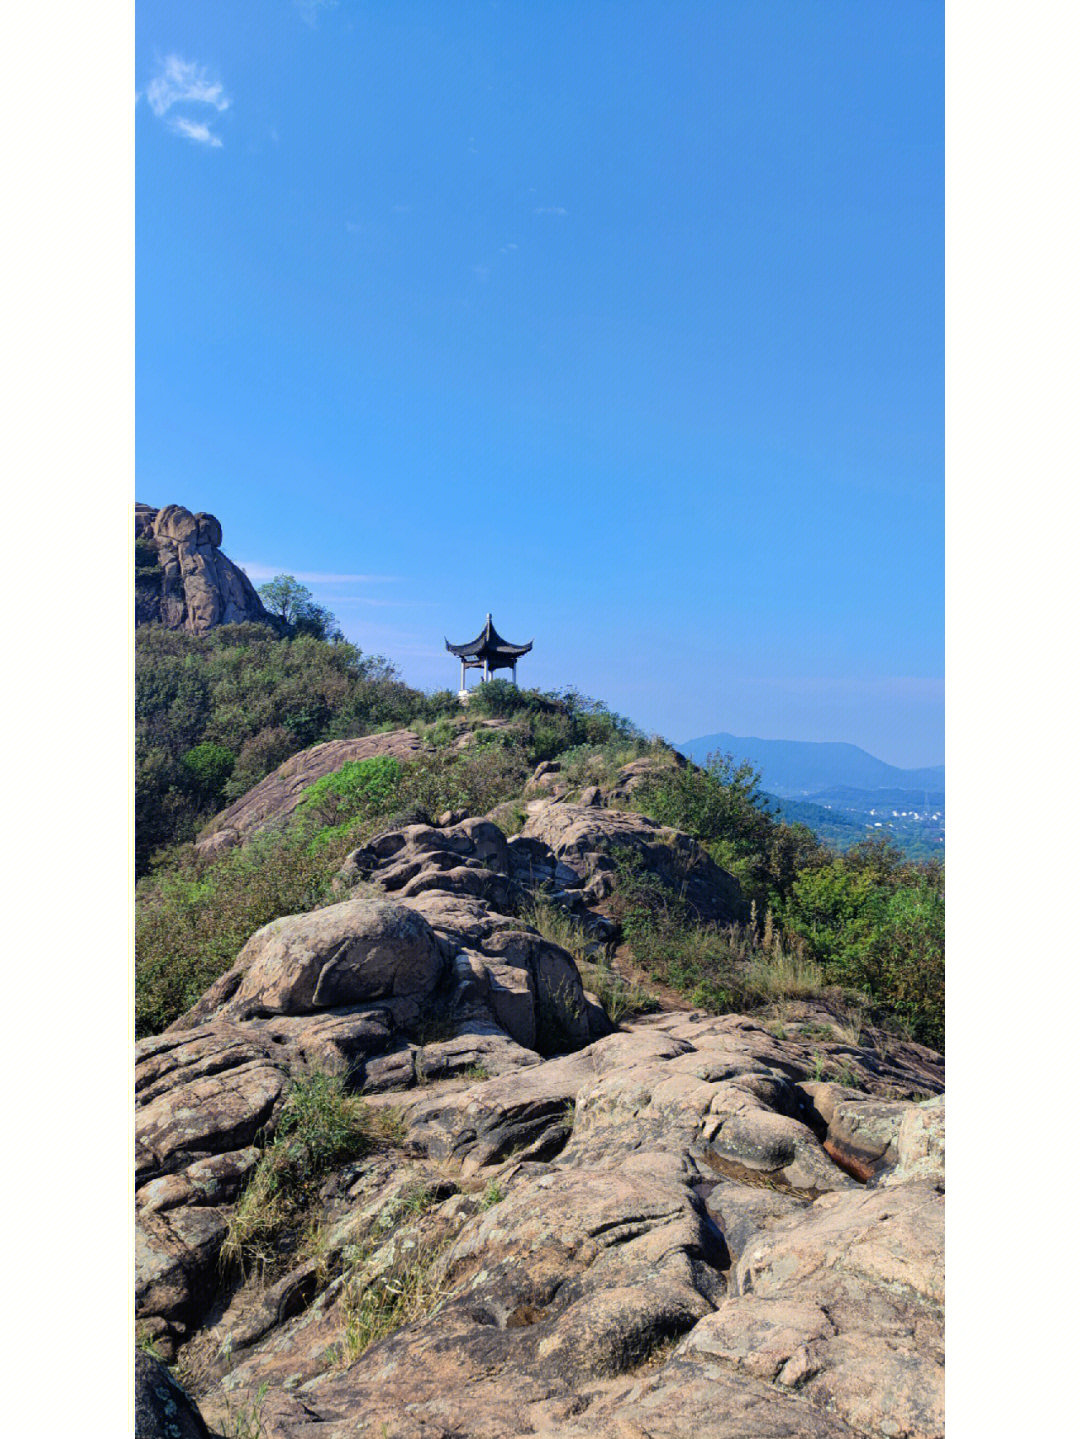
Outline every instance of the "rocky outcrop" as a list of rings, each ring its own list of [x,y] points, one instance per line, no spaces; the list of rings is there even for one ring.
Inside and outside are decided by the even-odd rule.
[[[574,912],[603,946],[615,926],[593,907],[618,880],[617,856],[627,849],[718,922],[739,914],[739,887],[685,836],[602,802],[577,804],[534,798],[525,831],[510,839],[487,818],[390,829],[348,856],[336,878],[337,902],[265,925],[188,1014],[137,1049],[137,1309],[141,1331],[169,1355],[182,1348],[185,1373],[211,1427],[254,1413],[264,1439],[343,1439],[359,1432],[399,1439],[671,1439],[690,1434],[706,1439],[941,1439],[944,1066],[936,1053],[866,1025],[858,1037],[809,1005],[791,1005],[784,1023],[690,1011],[660,1013],[614,1031],[568,954],[519,917],[538,888]],[[341,1165],[322,1185],[311,1217],[319,1249],[257,1276],[223,1278],[217,1259],[239,1196],[295,1078],[314,1072],[338,1073],[375,1108],[394,1108],[400,1147]]]
[[[204,1370],[204,1408],[211,1419],[263,1392],[261,1422],[270,1439],[343,1439],[361,1421],[366,1431],[406,1439],[429,1435],[515,1439],[530,1434],[622,1439],[626,1436],[799,1436],[934,1439],[942,1433],[942,1172],[892,1186],[861,1183],[829,1157],[826,1126],[803,1058],[792,1046],[744,1017],[665,1016],[595,1042],[578,1052],[465,1087],[419,1088],[402,1097],[409,1158],[359,1179],[328,1210],[326,1263],[346,1257],[338,1277],[293,1317],[271,1323],[272,1299],[235,1300],[207,1335]],[[430,1309],[352,1359],[342,1339],[360,1295],[413,1282],[417,1262],[424,1263]],[[410,1175],[433,1195],[433,1207],[417,1225],[395,1223],[373,1254],[369,1239],[408,1188]],[[848,1088],[845,1103],[877,1107],[875,1094]],[[910,1088],[917,1093],[933,1057],[925,1051]],[[898,1102],[907,1117],[932,1107],[911,1099]],[[369,1255],[350,1269],[349,1254]]]
[[[531,841],[538,841],[565,867],[573,871],[586,886],[591,902],[598,902],[614,890],[620,856],[627,856],[655,875],[682,898],[701,921],[726,923],[746,917],[746,907],[737,881],[711,859],[690,836],[635,812],[603,807],[598,789],[592,803],[571,804],[554,801],[531,804],[529,818],[516,842],[523,854]]]
[[[247,576],[220,551],[222,532],[218,519],[206,513],[193,514],[178,504],[156,509],[141,503],[135,506],[136,593],[136,625],[158,623],[168,628],[201,635],[217,625],[250,621],[275,625]]]
[[[196,849],[205,856],[212,857],[248,840],[261,831],[287,821],[301,803],[308,788],[319,779],[336,772],[346,763],[381,756],[388,756],[404,762],[417,757],[424,748],[414,731],[406,729],[356,738],[332,740],[317,744],[290,757],[219,814],[204,828],[196,842]]]

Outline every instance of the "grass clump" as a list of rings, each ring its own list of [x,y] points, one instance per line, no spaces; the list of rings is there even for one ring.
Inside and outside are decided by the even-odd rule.
[[[422,1243],[412,1240],[399,1245],[390,1265],[382,1272],[365,1280],[362,1261],[344,1283],[342,1301],[344,1327],[342,1340],[330,1357],[342,1367],[352,1363],[372,1345],[406,1324],[436,1312],[447,1296],[447,1289],[434,1277],[435,1262],[445,1245],[437,1242]]]
[[[332,898],[330,883],[345,856],[360,840],[361,831],[354,827],[313,849],[308,836],[298,829],[256,836],[247,846],[234,849],[209,865],[190,850],[176,855],[173,868],[163,869],[138,884],[136,922],[136,1037],[160,1031],[187,1010],[214,980],[233,964],[240,949],[257,929],[281,915],[309,911]]]
[[[319,1181],[335,1164],[361,1156],[378,1142],[396,1142],[395,1116],[347,1092],[342,1077],[316,1073],[292,1082],[278,1119],[274,1138],[264,1149],[230,1221],[221,1253],[223,1263],[245,1272],[252,1263],[264,1268],[276,1256],[277,1242],[286,1230],[297,1227]]]
[[[227,1395],[225,1399],[225,1416],[221,1429],[222,1439],[264,1439],[265,1430],[261,1413],[269,1386],[265,1381],[258,1388],[253,1399],[248,1403],[234,1409]]]
[[[521,912],[521,917],[551,943],[557,944],[573,956],[585,988],[595,995],[613,1023],[619,1025],[626,1019],[656,1010],[660,1002],[640,984],[626,980],[607,962],[590,954],[590,941],[576,916],[540,892],[534,895]]]

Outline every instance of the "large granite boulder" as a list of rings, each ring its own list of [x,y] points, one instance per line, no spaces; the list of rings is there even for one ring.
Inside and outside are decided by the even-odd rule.
[[[217,625],[253,621],[276,626],[248,577],[220,551],[222,534],[220,522],[212,515],[192,512],[177,504],[158,509],[136,503],[135,524],[136,560],[136,624],[159,623],[168,628],[201,635]]]

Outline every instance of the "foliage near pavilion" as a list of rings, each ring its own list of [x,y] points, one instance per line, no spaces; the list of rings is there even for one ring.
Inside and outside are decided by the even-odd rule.
[[[462,709],[452,691],[424,693],[405,685],[392,665],[349,644],[301,635],[277,639],[261,625],[221,626],[202,638],[149,626],[137,632],[137,1022],[140,1033],[157,1031],[183,1011],[232,961],[251,932],[275,917],[328,903],[330,880],[346,854],[378,829],[459,808],[478,815],[494,810],[511,833],[523,821],[523,788],[538,760],[558,759],[571,785],[611,783],[620,765],[651,751],[662,761],[667,748],[603,705],[574,693],[544,694],[495,679],[472,690],[465,724],[502,717],[506,727],[478,734],[464,750],[451,745],[462,724]],[[623,873],[616,907],[630,951],[642,970],[711,1010],[743,1008],[770,992],[766,980],[748,988],[746,975],[775,973],[779,966],[860,1001],[869,1012],[938,1047],[943,1043],[944,879],[941,865],[909,863],[886,843],[866,842],[842,856],[801,826],[784,824],[771,812],[753,769],[716,755],[705,768],[673,766],[667,753],[650,781],[625,803],[692,835],[739,880],[753,907],[753,921],[735,931],[704,930],[651,875]],[[319,741],[401,727],[417,729],[430,747],[416,762],[364,760],[317,784],[289,825],[207,865],[187,843],[208,818],[296,751]]]

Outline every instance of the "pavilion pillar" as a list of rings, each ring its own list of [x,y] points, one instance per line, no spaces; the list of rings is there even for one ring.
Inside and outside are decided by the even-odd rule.
[[[516,688],[517,685],[517,679],[516,675],[517,663],[516,659],[515,659],[512,666],[512,682]]]
[[[466,668],[464,658],[461,661],[461,673],[460,688],[463,692],[466,688]]]

